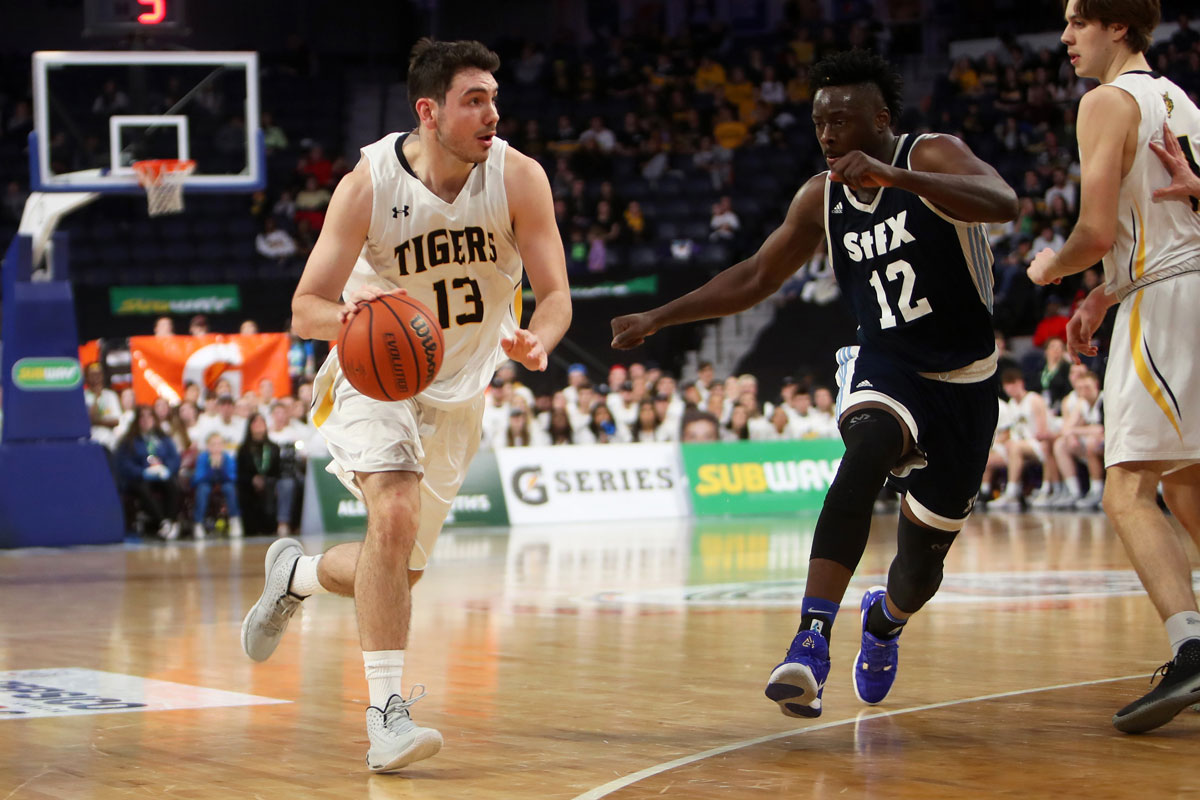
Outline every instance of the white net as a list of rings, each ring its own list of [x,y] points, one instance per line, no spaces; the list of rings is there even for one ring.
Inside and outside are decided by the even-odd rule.
[[[164,159],[135,162],[132,166],[147,194],[149,217],[177,213],[183,210],[183,180],[196,168],[195,160]]]

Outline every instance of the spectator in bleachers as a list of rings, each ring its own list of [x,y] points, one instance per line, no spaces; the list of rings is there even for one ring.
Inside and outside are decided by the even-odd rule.
[[[1051,339],[1056,338],[1065,341],[1066,337],[1066,329],[1069,318],[1061,298],[1053,294],[1046,297],[1044,307],[1043,315],[1036,328],[1033,337],[1033,346],[1043,348]]]
[[[1077,186],[1073,183],[1068,181],[1066,171],[1061,168],[1057,168],[1052,173],[1051,185],[1046,192],[1044,202],[1048,208],[1055,197],[1062,198],[1067,212],[1073,216],[1077,208],[1078,194]]]
[[[317,188],[324,188],[331,185],[332,175],[332,162],[325,156],[323,148],[319,145],[312,145],[305,156],[301,158],[297,165],[297,172],[306,178],[315,178]]]
[[[196,438],[207,443],[213,434],[218,435],[225,444],[227,450],[234,453],[245,438],[247,417],[235,415],[236,406],[234,398],[226,393],[218,396],[214,404],[215,414],[211,416],[207,415],[199,421]]]
[[[239,335],[246,336],[251,336],[258,335],[260,331],[256,321],[252,319],[246,319],[239,325]]]
[[[746,407],[739,403],[733,405],[722,433],[722,440],[727,441],[747,440],[751,438],[749,422],[750,414]]]
[[[153,331],[154,336],[160,338],[170,337],[174,335],[174,328],[173,319],[168,316],[162,316],[156,319]]]
[[[189,335],[196,336],[203,336],[209,334],[208,318],[203,314],[196,314],[189,320]]]
[[[629,438],[631,442],[653,442],[660,441],[659,436],[664,421],[657,411],[655,403],[649,399],[644,399],[637,404],[635,419],[629,430]]]
[[[737,239],[741,228],[740,219],[732,207],[732,199],[726,194],[720,198],[717,203],[713,203],[710,224],[711,232],[709,237],[711,241],[731,243]]]
[[[1062,428],[1059,437],[1054,441],[1053,452],[1067,491],[1057,505],[1086,510],[1099,509],[1103,496],[1104,474],[1104,434],[1100,380],[1096,374],[1081,366],[1071,366],[1073,392],[1063,400]],[[1086,462],[1089,478],[1088,492],[1084,494],[1077,472],[1076,459],[1082,459]]]
[[[1045,342],[1044,351],[1045,362],[1041,372],[1039,389],[1053,414],[1059,414],[1063,400],[1072,390],[1073,384],[1070,378],[1071,363],[1066,354],[1064,340],[1058,337],[1052,337]]]
[[[1055,252],[1061,250],[1065,241],[1063,237],[1052,228],[1051,224],[1043,224],[1039,233],[1031,245],[1031,249],[1035,253],[1039,252],[1044,249],[1049,249]]]
[[[291,191],[287,190],[282,190],[272,208],[271,213],[276,222],[277,226],[289,226],[294,224],[296,208],[294,197]]]
[[[1051,417],[1047,404],[1040,394],[1028,391],[1020,370],[1011,370],[1001,376],[1004,390],[1009,397],[1011,423],[1010,436],[1006,445],[1008,482],[1004,495],[997,503],[998,508],[1009,510],[1020,510],[1022,503],[1022,473],[1028,458],[1036,459],[1043,465],[1043,479],[1040,486],[1029,497],[1029,504],[1035,507],[1048,507],[1058,499],[1054,492],[1054,485],[1058,477],[1057,468],[1051,451],[1054,435],[1051,429]]]
[[[193,531],[195,539],[203,539],[206,535],[205,523],[213,490],[218,489],[222,494],[228,518],[230,538],[240,538],[244,532],[238,504],[237,473],[234,451],[227,450],[225,441],[219,433],[214,431],[205,438],[205,450],[199,454],[192,478],[192,486],[195,490],[193,517]]]
[[[301,221],[307,222],[313,231],[319,232],[323,224],[326,212],[331,196],[329,190],[323,187],[315,176],[310,175],[306,178],[304,188],[296,195],[295,202],[296,209],[295,218],[298,225]]]
[[[241,511],[245,530],[252,534],[279,533],[289,521],[292,497],[290,493],[285,497],[279,497],[281,469],[280,447],[269,438],[266,418],[256,411],[249,418],[244,439],[237,450],[238,507]],[[291,483],[286,491],[294,492],[295,484]]]
[[[575,442],[583,444],[602,444],[621,441],[619,429],[611,413],[605,404],[599,403],[592,407],[587,424],[578,431],[579,435]]]
[[[569,445],[574,443],[574,429],[565,408],[554,408],[549,413],[547,432],[550,445]]]
[[[257,252],[265,258],[271,259],[282,262],[297,254],[297,246],[295,241],[287,231],[279,228],[273,217],[267,217],[264,221],[262,231],[256,236],[255,245]]]
[[[650,228],[638,201],[630,201],[622,216],[622,239],[627,243],[634,244],[646,242],[650,237]]]
[[[616,136],[605,124],[603,117],[596,115],[591,118],[589,126],[579,137],[580,145],[589,142],[594,142],[600,152],[606,156],[612,153],[616,147]]]
[[[116,445],[116,459],[123,490],[150,517],[150,523],[163,539],[176,539],[179,531],[180,492],[176,481],[181,461],[172,440],[162,430],[151,407],[139,404],[135,410],[136,423],[132,424]]]
[[[732,151],[741,147],[746,141],[749,135],[749,128],[745,123],[736,117],[730,107],[723,105],[718,109],[716,121],[712,133],[714,139],[720,146]]]
[[[496,448],[507,447],[527,447],[537,444],[535,430],[536,426],[533,418],[528,409],[523,407],[511,407],[505,416],[505,422],[491,442],[492,446]]]
[[[95,362],[86,366],[84,373],[84,398],[91,426],[91,440],[101,444],[111,451],[116,443],[115,431],[120,424],[122,411],[120,398],[112,389],[108,388],[103,368],[99,363]]]
[[[681,419],[679,440],[683,443],[710,443],[720,441],[720,424],[716,417],[707,412],[696,409],[689,409]]]
[[[272,113],[268,111],[263,111],[260,118],[260,126],[268,158],[288,149],[289,144],[287,136],[283,130],[275,121]]]

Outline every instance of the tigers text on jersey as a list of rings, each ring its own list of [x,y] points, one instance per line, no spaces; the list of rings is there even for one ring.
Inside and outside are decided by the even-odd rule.
[[[1107,291],[1122,298],[1132,290],[1186,271],[1200,270],[1200,202],[1193,198],[1191,204],[1177,201],[1156,203],[1151,200],[1153,191],[1171,184],[1169,173],[1148,146],[1149,141],[1162,143],[1164,121],[1178,140],[1193,169],[1200,171],[1200,110],[1177,85],[1156,73],[1132,71],[1120,75],[1109,84],[1127,92],[1136,100],[1140,113],[1135,156],[1129,171],[1120,182],[1117,235],[1113,247],[1103,258]]]
[[[501,338],[511,336],[517,327],[515,301],[523,273],[504,184],[504,168],[507,142],[495,137],[486,162],[476,165],[453,203],[442,200],[416,177],[401,150],[407,134],[393,133],[360,150],[369,164],[373,190],[372,212],[366,242],[343,291],[343,297],[367,283],[387,289],[400,288],[435,312],[445,336],[445,351],[441,369],[434,383],[418,397],[437,407],[449,407],[473,400],[489,383],[498,364],[505,358],[499,344]]]
[[[994,357],[995,343],[991,320],[992,292],[992,255],[983,224],[955,221],[921,197],[898,188],[880,188],[869,205],[859,201],[846,185],[825,178],[825,216],[827,246],[839,286],[851,303],[858,325],[858,341],[863,347],[891,356],[916,371],[946,373]],[[910,169],[909,154],[921,137],[899,136],[892,165]]]

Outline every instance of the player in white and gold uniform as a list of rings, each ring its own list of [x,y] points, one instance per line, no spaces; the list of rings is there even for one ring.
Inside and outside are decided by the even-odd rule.
[[[1124,732],[1143,732],[1160,726],[1200,698],[1200,621],[1187,554],[1156,502],[1156,488],[1161,480],[1167,504],[1192,537],[1200,543],[1200,424],[1187,401],[1200,393],[1200,370],[1193,365],[1200,334],[1196,313],[1200,299],[1200,199],[1155,201],[1155,192],[1171,183],[1171,174],[1149,146],[1170,134],[1195,165],[1200,152],[1200,111],[1176,84],[1152,72],[1144,55],[1160,15],[1157,0],[1115,0],[1093,11],[1090,0],[1068,0],[1063,38],[1078,76],[1099,78],[1102,84],[1082,98],[1077,123],[1082,172],[1080,219],[1060,253],[1039,252],[1028,270],[1032,280],[1041,285],[1081,271],[1103,257],[1106,282],[1089,295],[1068,325],[1069,342],[1082,352],[1094,354],[1089,340],[1111,305],[1120,302],[1104,387],[1106,481],[1103,504],[1164,624],[1175,655],[1155,689],[1116,713],[1112,723]]]
[[[480,440],[485,390],[497,365],[507,357],[539,371],[570,323],[571,311],[563,248],[556,226],[549,183],[542,167],[495,137],[498,57],[479,42],[422,42],[414,47],[409,67],[409,95],[419,127],[408,134],[392,134],[364,148],[357,168],[340,182],[293,299],[294,330],[305,338],[335,340],[342,324],[358,312],[359,304],[385,293],[403,291],[428,306],[438,317],[447,347],[435,383],[412,399],[384,403],[359,394],[342,375],[335,349],[321,369],[314,384],[313,422],[326,438],[333,460],[331,470],[366,504],[368,525],[365,542],[338,545],[321,556],[306,556],[294,540],[279,540],[268,550],[264,592],[243,623],[242,644],[249,657],[262,662],[275,650],[289,618],[304,597],[322,591],[354,596],[369,692],[367,765],[372,771],[390,771],[435,754],[443,743],[439,732],[413,723],[408,708],[425,693],[402,693],[401,684],[411,605],[410,587],[419,578]],[[520,328],[517,305],[524,269],[538,304],[526,329]]]

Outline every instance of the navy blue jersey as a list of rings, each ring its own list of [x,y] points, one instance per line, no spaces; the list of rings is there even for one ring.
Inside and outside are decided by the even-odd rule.
[[[829,254],[841,292],[850,300],[858,325],[858,341],[862,347],[888,356],[917,371],[945,373],[989,357],[995,348],[991,316],[993,292],[992,255],[983,224],[955,221],[916,194],[896,188],[880,188],[870,204],[861,203],[846,185],[826,179],[825,218]],[[900,136],[892,165],[910,169],[909,154],[920,137]]]

